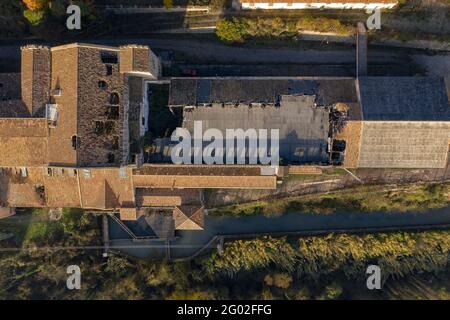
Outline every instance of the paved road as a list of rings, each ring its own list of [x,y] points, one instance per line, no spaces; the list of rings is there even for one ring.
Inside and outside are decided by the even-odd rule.
[[[351,47],[339,49],[327,50],[324,46],[324,50],[279,47],[281,48],[255,48],[228,46],[217,42],[193,40],[171,39],[158,39],[149,39],[91,40],[86,42],[109,45],[120,45],[130,43],[144,44],[149,45],[152,49],[176,51],[181,52],[187,55],[195,56],[199,60],[204,59],[224,63],[292,63],[305,64],[309,63],[324,64],[346,64],[355,62],[355,49]],[[408,59],[408,54],[398,50],[385,50],[375,49],[370,51],[368,60],[372,63],[400,63]],[[0,46],[0,59],[18,59],[20,56],[20,44],[12,45]]]
[[[243,237],[249,234],[255,235],[289,233],[307,234],[336,231],[362,232],[360,230],[368,227],[369,231],[397,230],[440,225],[450,226],[450,207],[439,209],[429,210],[425,212],[391,212],[351,213],[345,212],[329,214],[296,213],[273,217],[257,216],[236,218],[232,217],[205,217],[204,231],[181,231],[177,234],[179,238],[170,242],[170,250],[171,258],[176,259],[187,257],[193,255],[206,246],[215,247],[215,236],[227,235],[228,236]],[[162,258],[166,256],[166,245],[164,241],[131,241],[124,232],[119,229],[117,225],[110,221],[110,239],[126,239],[124,240],[112,240],[111,248],[118,250],[133,256],[144,258]]]

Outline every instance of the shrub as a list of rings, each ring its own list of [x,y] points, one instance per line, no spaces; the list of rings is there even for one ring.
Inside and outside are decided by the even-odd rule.
[[[218,21],[216,27],[216,34],[220,40],[231,43],[234,42],[244,42],[244,36],[246,35],[247,31],[246,31],[248,26],[244,19],[233,18],[231,19],[223,19]]]
[[[166,9],[170,9],[173,8],[173,0],[163,0],[163,4]]]
[[[43,10],[35,11],[29,10],[25,10],[23,14],[26,19],[28,20],[31,25],[36,26],[40,24],[44,21],[45,15],[45,11]]]

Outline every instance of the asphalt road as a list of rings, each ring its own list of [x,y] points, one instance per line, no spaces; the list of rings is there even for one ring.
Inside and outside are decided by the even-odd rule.
[[[326,49],[325,45],[323,50],[281,47],[279,48],[255,48],[230,46],[216,42],[209,41],[174,39],[122,39],[106,40],[104,39],[85,41],[90,43],[110,45],[114,46],[132,43],[149,45],[153,50],[176,51],[200,60],[206,60],[223,63],[283,63],[314,64],[343,64],[354,63],[355,59],[355,49],[350,47],[346,48],[332,49]],[[369,51],[369,61],[372,63],[400,63],[408,59],[408,54],[398,50],[389,51],[389,50],[374,49]],[[19,59],[20,55],[20,46],[26,43],[0,46],[0,59]]]

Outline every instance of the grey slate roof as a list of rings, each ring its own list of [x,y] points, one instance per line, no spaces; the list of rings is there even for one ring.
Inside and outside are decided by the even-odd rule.
[[[363,120],[370,121],[450,121],[450,107],[446,91],[444,79],[435,77],[360,77],[359,84]]]

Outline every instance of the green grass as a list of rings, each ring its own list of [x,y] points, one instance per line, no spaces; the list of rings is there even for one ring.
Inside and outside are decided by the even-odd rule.
[[[415,210],[422,211],[427,209],[444,207],[449,205],[449,198],[448,194],[450,190],[450,184],[435,184],[419,185],[415,184],[413,185],[389,186],[360,186],[324,194],[318,194],[277,199],[269,201],[259,201],[245,204],[226,206],[224,207],[209,209],[209,215],[216,215],[249,216],[262,214],[266,215],[281,214],[296,212],[325,213],[332,213],[338,211],[355,211],[362,212],[385,211],[410,211]]]

